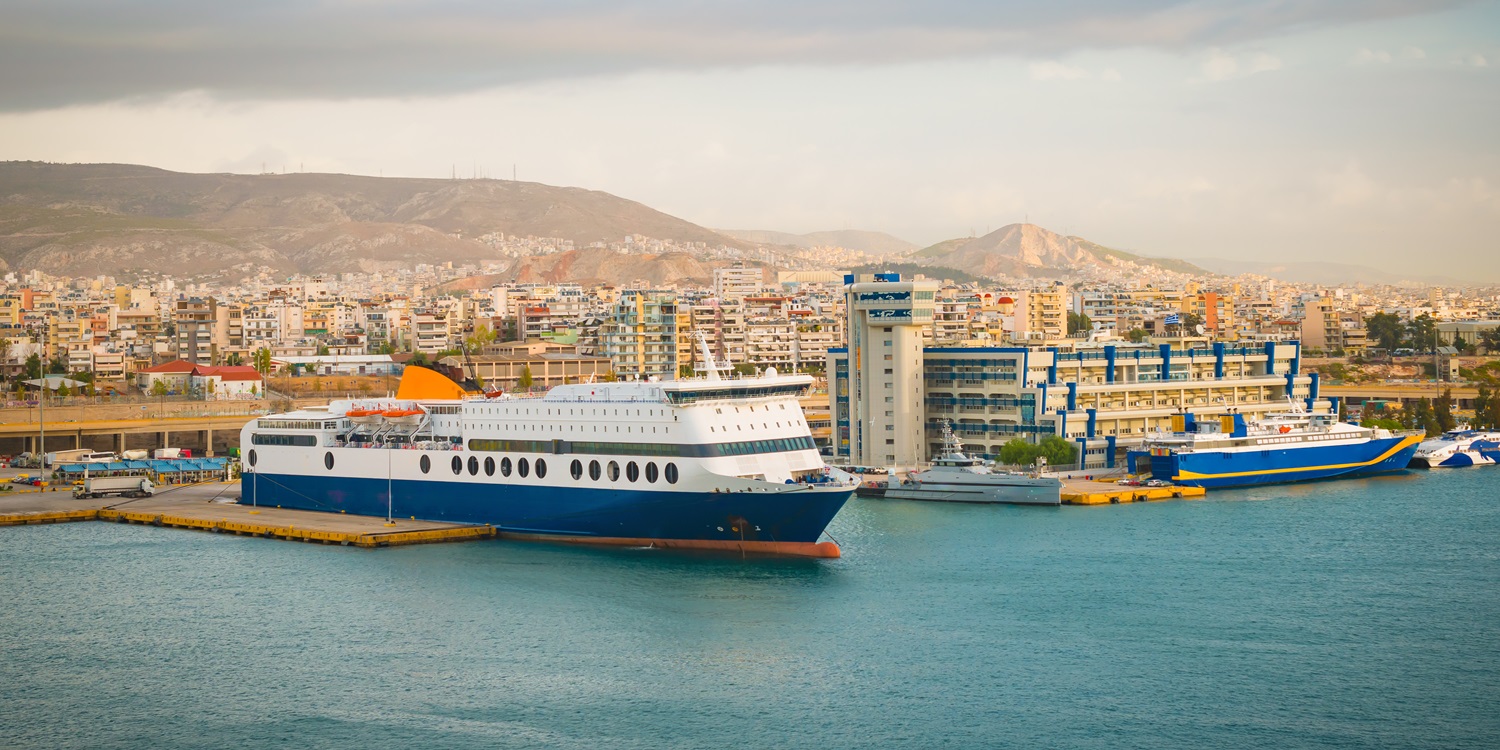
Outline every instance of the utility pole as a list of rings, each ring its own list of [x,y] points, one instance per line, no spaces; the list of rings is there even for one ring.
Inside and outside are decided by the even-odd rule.
[[[45,421],[45,405],[48,381],[46,375],[48,361],[46,339],[47,330],[44,323],[40,337],[42,351],[41,381],[38,416],[39,422],[39,436],[38,447],[40,474],[42,481],[46,481]]]

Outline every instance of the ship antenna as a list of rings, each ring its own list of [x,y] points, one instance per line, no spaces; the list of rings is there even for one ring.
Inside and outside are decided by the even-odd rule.
[[[698,330],[695,335],[698,344],[706,364],[706,379],[712,381],[717,381],[721,379],[717,363],[713,354],[708,344],[704,331]]]

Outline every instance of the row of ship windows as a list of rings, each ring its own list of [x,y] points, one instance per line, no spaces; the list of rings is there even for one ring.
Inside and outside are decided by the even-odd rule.
[[[485,457],[482,466],[486,476],[494,476],[497,470],[505,477],[510,477],[513,472],[523,478],[528,477],[533,471],[538,479],[546,478],[548,469],[546,460],[539,457],[532,461],[524,457],[514,460],[507,456],[497,462],[494,457]],[[645,462],[644,474],[645,482],[654,483],[663,477],[669,484],[675,484],[679,478],[679,472],[675,463],[669,462],[660,471],[656,462]],[[606,472],[610,482],[618,481],[622,473],[620,463],[611,459],[605,466],[598,460],[590,460],[587,470],[590,480],[598,481]],[[454,475],[461,475],[466,468],[470,476],[477,476],[482,464],[477,457],[470,456],[466,463],[462,457],[455,456],[451,458],[450,466]],[[623,473],[627,480],[633,484],[642,478],[642,467],[635,461],[627,461]],[[570,466],[570,474],[575,481],[581,479],[584,473],[584,466],[581,460],[573,459]],[[432,468],[431,456],[421,455],[419,465],[423,474],[429,474]],[[326,451],[323,462],[327,470],[332,471],[335,464],[334,454]],[[252,468],[258,461],[257,452],[253,449],[246,455]]]
[[[536,458],[533,462],[523,457],[514,461],[509,457],[502,457],[498,462],[492,457],[486,457],[482,463],[486,476],[494,476],[497,469],[503,477],[509,477],[514,473],[525,479],[533,469],[538,479],[545,478],[547,471],[547,464],[544,458]],[[661,478],[674,485],[679,480],[679,472],[675,463],[667,462],[661,471],[655,462],[645,462],[644,477],[648,483],[655,483]],[[622,473],[620,463],[612,460],[603,466],[599,460],[590,460],[587,470],[590,479],[596,481],[607,474],[609,481],[618,481]],[[478,476],[481,464],[477,457],[470,456],[466,463],[461,457],[453,456],[450,465],[454,475],[461,475],[466,467],[470,476]],[[627,480],[633,483],[642,478],[642,466],[633,460],[625,464],[623,473]],[[570,465],[570,473],[573,479],[580,480],[585,470],[581,460],[573,459]],[[423,455],[420,460],[420,467],[424,475],[432,470],[430,456]]]
[[[541,408],[517,408],[513,410],[508,407],[474,407],[469,411],[487,415],[544,416]],[[556,411],[558,416],[621,416],[619,408],[609,409],[602,409],[566,408],[566,415],[563,408],[559,407]],[[669,410],[644,409],[636,408],[633,416],[666,416]],[[545,416],[553,416],[553,409],[547,407]],[[632,416],[630,408],[626,408],[624,416]]]

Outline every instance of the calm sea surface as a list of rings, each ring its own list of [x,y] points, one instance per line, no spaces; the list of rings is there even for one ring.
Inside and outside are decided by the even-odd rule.
[[[0,529],[0,746],[26,748],[378,748],[1013,747],[1123,748],[1282,747],[1500,748],[1500,469],[1475,468],[1379,479],[1212,493],[1208,500],[1062,509],[978,507],[854,500],[830,527],[846,554],[838,561],[746,560],[501,542],[366,551],[100,523]]]

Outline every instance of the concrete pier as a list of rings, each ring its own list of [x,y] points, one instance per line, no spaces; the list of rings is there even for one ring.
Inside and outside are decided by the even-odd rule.
[[[238,482],[229,484],[217,483],[166,488],[153,497],[137,499],[115,498],[77,500],[68,492],[22,492],[0,495],[0,526],[19,526],[78,521],[106,521],[277,539],[368,548],[495,538],[494,527],[395,518],[389,527],[383,518],[266,507],[250,507],[222,501],[238,496]]]
[[[1202,488],[1179,486],[1155,487],[1119,485],[1115,483],[1077,479],[1063,479],[1062,503],[1066,505],[1097,505],[1152,501],[1177,498],[1182,499],[1198,499],[1206,496],[1206,490]]]

